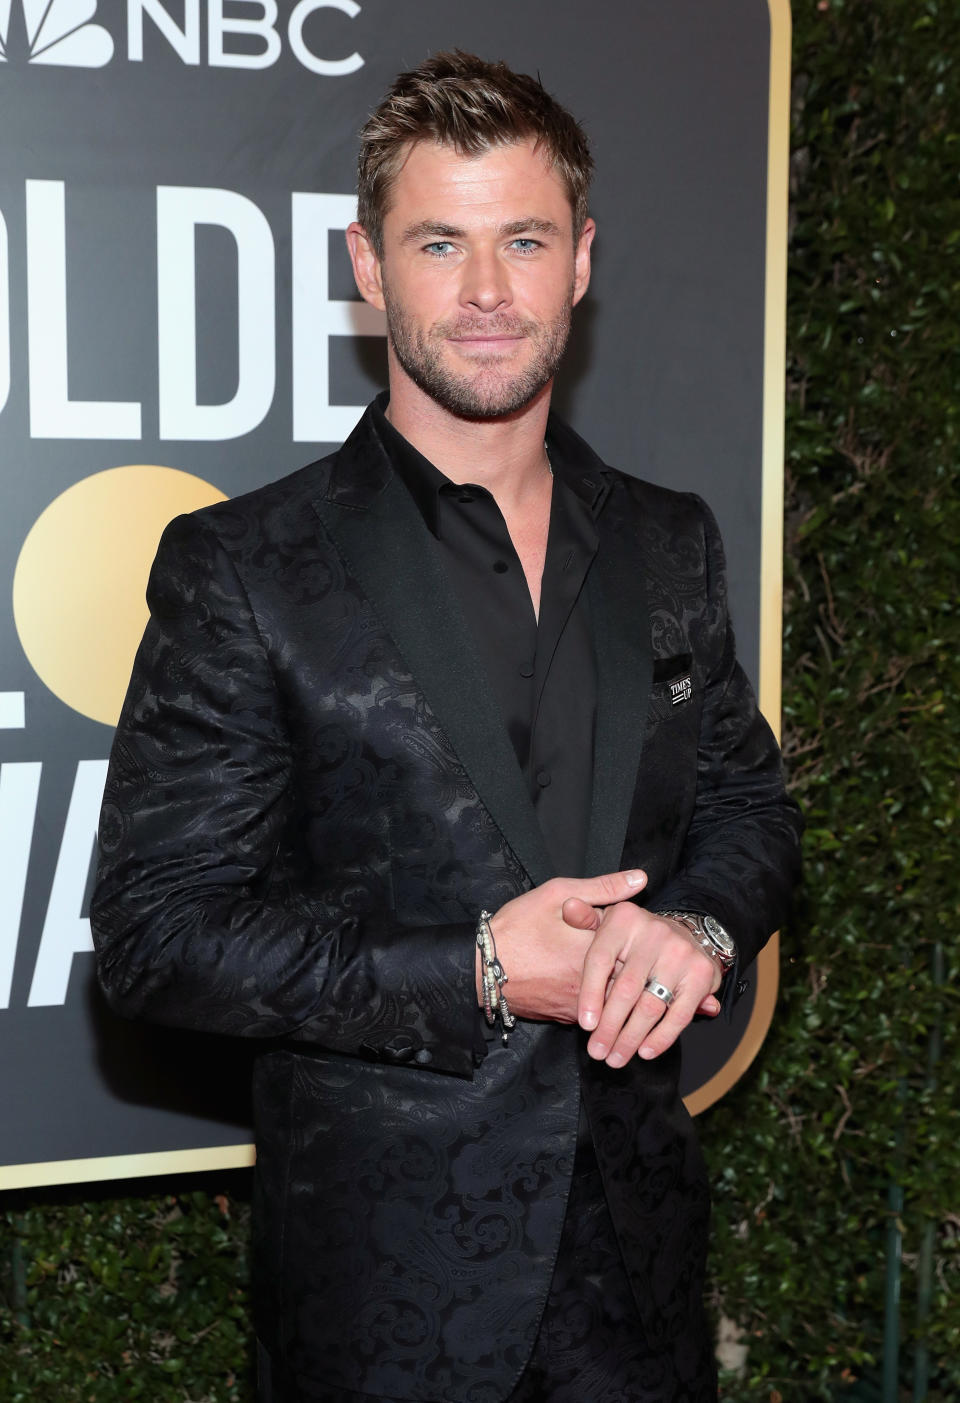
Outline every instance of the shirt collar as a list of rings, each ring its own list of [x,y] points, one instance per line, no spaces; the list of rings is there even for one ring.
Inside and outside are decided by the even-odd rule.
[[[439,536],[439,495],[444,488],[456,489],[456,485],[409,442],[387,419],[386,410],[389,403],[389,392],[384,391],[372,402],[371,409],[377,430],[386,449],[392,466],[404,482],[429,529],[435,537]],[[549,460],[555,479],[571,490],[589,509],[594,517],[598,515],[609,493],[611,473],[581,439],[552,412],[547,423],[546,444]]]
[[[434,536],[439,536],[439,492],[450,480],[413,446],[388,420],[385,412],[389,402],[389,392],[383,391],[373,402],[371,409],[377,430],[386,449],[392,466],[403,481],[428,527]]]

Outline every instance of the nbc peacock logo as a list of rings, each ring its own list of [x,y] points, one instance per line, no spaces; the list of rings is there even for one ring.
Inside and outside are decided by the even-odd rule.
[[[114,53],[114,40],[103,26],[92,22],[97,8],[97,0],[0,0],[0,62],[19,62],[98,69],[110,62]]]

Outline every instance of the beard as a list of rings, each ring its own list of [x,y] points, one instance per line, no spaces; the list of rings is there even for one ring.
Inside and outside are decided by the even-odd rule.
[[[553,321],[544,323],[507,314],[493,314],[485,319],[463,315],[434,324],[427,331],[417,325],[404,306],[389,296],[386,286],[384,292],[389,340],[400,365],[413,382],[446,411],[461,418],[484,420],[508,416],[527,406],[554,377],[564,352],[570,329],[572,294]],[[530,340],[534,353],[523,368],[515,371],[501,355],[472,356],[470,370],[456,370],[444,363],[443,352],[448,337],[474,335],[519,336]]]

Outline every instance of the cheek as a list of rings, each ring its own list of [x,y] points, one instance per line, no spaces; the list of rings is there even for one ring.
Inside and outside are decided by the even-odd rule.
[[[401,309],[406,321],[427,327],[439,317],[455,298],[449,279],[431,269],[420,272],[415,276],[408,274],[389,284],[388,295]]]
[[[514,280],[514,297],[526,302],[532,310],[537,310],[544,320],[554,321],[566,314],[572,304],[574,292],[574,276],[572,263],[560,271],[556,267],[532,269]]]

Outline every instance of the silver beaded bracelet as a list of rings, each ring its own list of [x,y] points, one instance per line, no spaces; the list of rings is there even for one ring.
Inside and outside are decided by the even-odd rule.
[[[515,1025],[515,1016],[511,1013],[503,986],[509,981],[497,956],[495,942],[490,925],[491,913],[483,909],[479,915],[476,933],[476,942],[481,958],[481,974],[484,1012],[489,1025],[494,1026],[499,1018],[502,1028],[502,1043],[508,1045],[509,1032]]]

